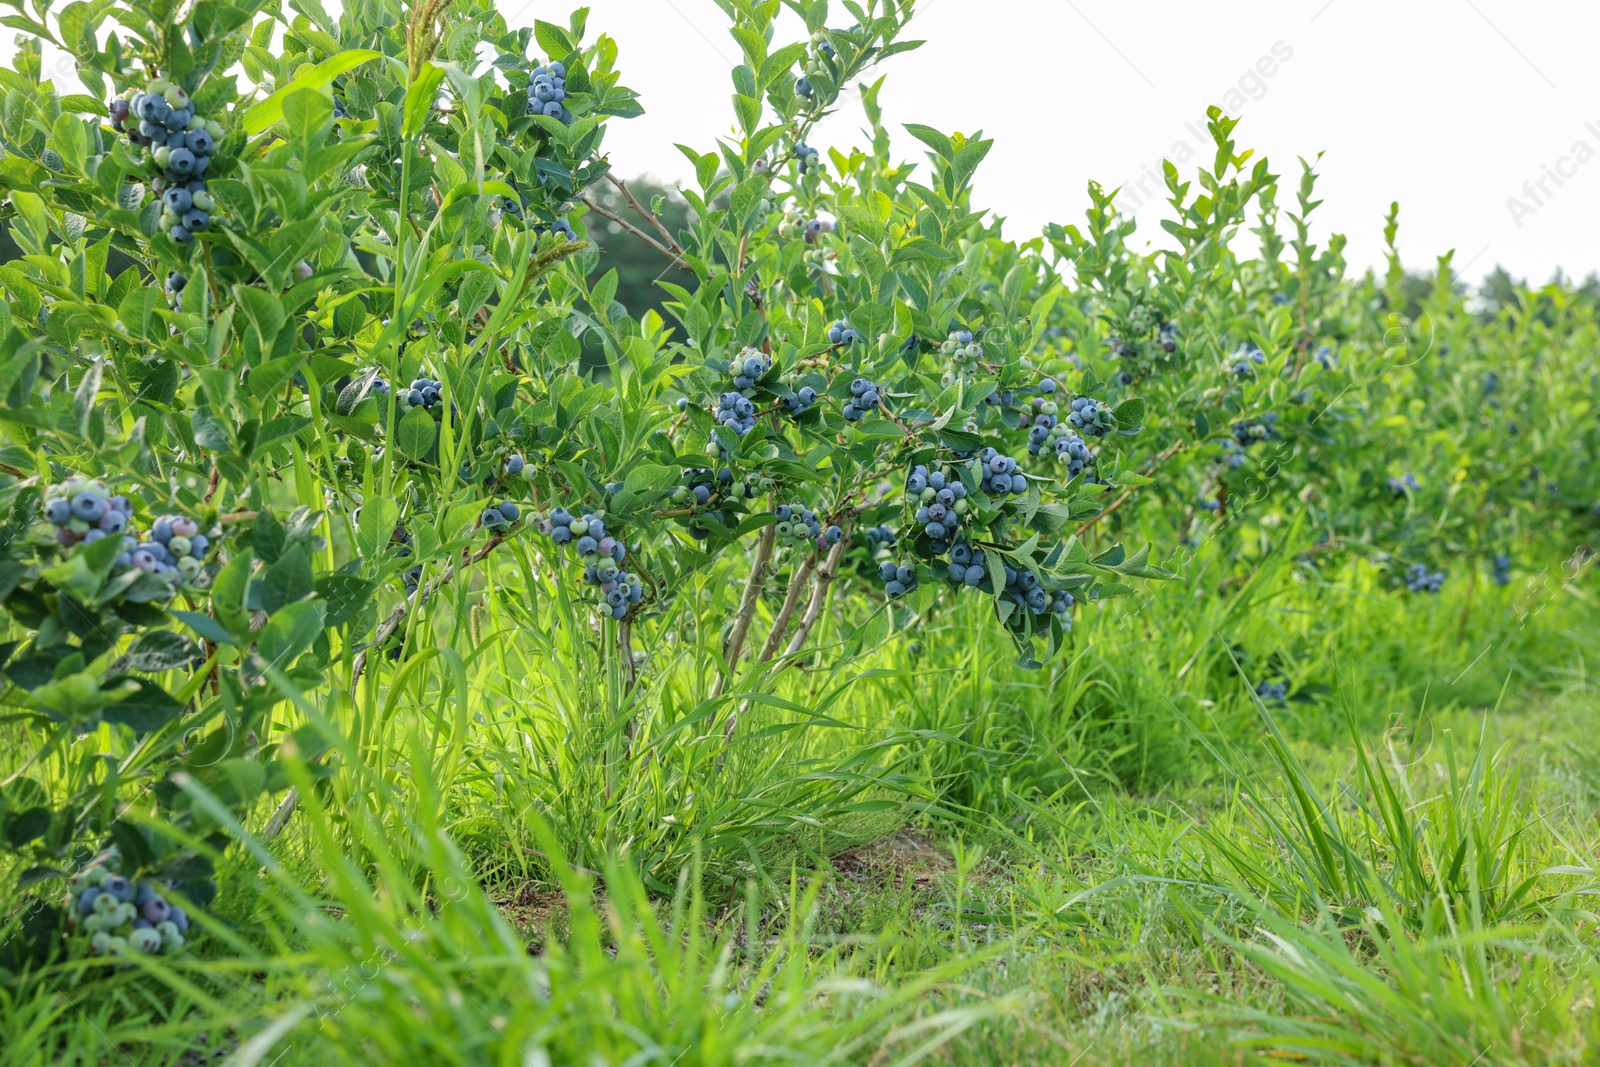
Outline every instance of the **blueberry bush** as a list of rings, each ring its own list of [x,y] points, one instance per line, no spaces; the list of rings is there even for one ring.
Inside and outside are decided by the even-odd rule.
[[[1433,290],[1413,307],[1395,257],[1389,278],[1346,279],[1341,239],[1312,244],[1315,169],[1304,164],[1288,242],[1279,237],[1278,176],[1235,141],[1235,120],[1209,113],[1215,155],[1190,178],[1168,163],[1169,244],[1140,253],[1112,192],[1091,184],[1086,220],[1014,242],[973,198],[989,140],[909,124],[920,160],[899,161],[878,105],[878,67],[909,48],[910,0],[849,2],[850,26],[822,0],[723,3],[738,50],[729,133],[686,153],[689,225],[675,232],[611,170],[606,128],[643,112],[619,70],[618,48],[587,16],[513,28],[488,0],[274,4],[267,0],[118,0],[24,9],[4,20],[21,34],[0,117],[0,220],[20,253],[0,267],[0,548],[5,724],[25,754],[0,785],[0,837],[19,885],[39,887],[30,929],[70,929],[69,950],[116,956],[178,952],[216,896],[215,862],[245,825],[272,841],[310,790],[359,807],[369,788],[351,767],[393,741],[377,712],[439,669],[438,701],[468,688],[459,643],[536,642],[585,713],[605,703],[592,792],[608,801],[664,769],[693,722],[699,774],[722,761],[789,667],[832,678],[891,640],[981,610],[1026,669],[1058,661],[1080,615],[1180,575],[1203,537],[1222,548],[1229,574],[1248,572],[1291,505],[1324,536],[1303,555],[1309,569],[1350,551],[1385,554],[1397,591],[1439,593],[1455,560],[1510,583],[1525,530],[1554,523],[1581,539],[1599,522],[1594,454],[1593,312],[1554,289],[1483,322],[1441,266]],[[594,234],[605,218],[661,255],[666,315],[625,307]],[[660,890],[689,853],[687,823],[617,817],[651,827],[646,882]],[[483,634],[475,600],[511,581],[530,591],[515,633]],[[817,125],[857,85],[870,145],[822,145]],[[677,644],[710,653],[692,691],[651,674],[652,654]],[[73,58],[81,93],[43,77],[44,44]],[[460,747],[470,724],[439,713],[430,744]],[[1254,210],[1261,254],[1246,259],[1232,245]],[[1542,358],[1502,366],[1496,353],[1535,346]],[[1281,705],[1283,682],[1256,691]]]

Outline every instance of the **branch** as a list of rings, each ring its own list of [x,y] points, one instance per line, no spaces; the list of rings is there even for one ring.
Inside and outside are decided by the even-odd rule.
[[[816,580],[808,606],[785,652],[785,656],[792,656],[801,649],[819,617],[849,538],[841,538],[830,550],[822,566],[818,568]]]
[[[720,696],[726,682],[735,671],[766,577],[766,571],[772,555],[776,537],[776,524],[770,524],[763,529],[758,541],[756,554],[724,652],[727,670],[713,684],[710,695],[713,699]]]
[[[649,222],[661,236],[668,249],[680,259],[684,254],[684,249],[663,224],[657,215],[643,207],[628,188],[624,181],[618,178],[609,169],[605,176],[612,185],[619,190],[632,208]]]
[[[687,262],[681,249],[675,250],[663,244],[621,216],[600,205],[592,198],[585,196],[579,198],[588,208],[616,223],[631,233],[674,261],[676,265],[683,269],[693,271],[692,266]]]
[[[815,565],[815,558],[809,555],[801,564],[791,581],[783,604],[773,623],[771,631],[760,653],[758,662],[763,663],[769,662],[775,654],[787,631],[790,621],[809,582]]]

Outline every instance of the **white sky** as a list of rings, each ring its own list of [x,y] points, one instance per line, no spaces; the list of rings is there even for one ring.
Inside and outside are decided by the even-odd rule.
[[[882,101],[897,151],[920,159],[921,148],[898,124],[915,122],[994,137],[996,144],[977,175],[977,202],[1008,218],[1007,236],[1029,238],[1048,221],[1081,221],[1090,177],[1112,186],[1136,180],[1182,140],[1199,147],[1186,122],[1204,134],[1203,108],[1222,99],[1275,47],[1293,54],[1247,87],[1236,139],[1265,153],[1286,183],[1279,204],[1291,204],[1299,157],[1323,152],[1318,233],[1345,232],[1354,269],[1382,263],[1382,217],[1393,199],[1401,202],[1400,246],[1409,268],[1432,267],[1435,255],[1455,248],[1457,269],[1474,282],[1497,263],[1538,283],[1559,267],[1578,277],[1600,268],[1600,75],[1591,46],[1600,34],[1600,5],[1569,0],[1190,0],[921,0],[909,37],[928,41],[921,49],[888,60]],[[640,91],[647,115],[613,125],[606,142],[617,171],[686,181],[692,173],[673,142],[705,150],[732,122],[727,71],[740,54],[712,0],[593,0],[589,27],[617,38],[624,83]],[[860,109],[851,99],[809,142],[819,147],[864,142]],[[1137,214],[1142,238],[1155,241],[1164,201],[1155,197]],[[1521,188],[1559,165],[1571,176],[1546,180],[1537,204]],[[1506,201],[1515,195],[1531,210],[1514,219]],[[1581,139],[1596,158],[1568,158]],[[835,26],[853,22],[836,3]]]
[[[920,160],[921,146],[898,128],[907,121],[990,136],[996,144],[977,175],[977,203],[1007,218],[1006,235],[1026,239],[1049,221],[1081,221],[1087,179],[1128,186],[1183,141],[1198,149],[1206,104],[1239,105],[1238,142],[1266,154],[1286,184],[1279,204],[1291,204],[1299,157],[1324,152],[1317,233],[1346,233],[1354,269],[1381,264],[1381,220],[1391,200],[1401,202],[1400,247],[1409,268],[1428,268],[1437,254],[1455,248],[1457,269],[1474,282],[1497,263],[1538,283],[1559,267],[1577,278],[1600,269],[1600,74],[1591,49],[1600,32],[1600,4],[1575,0],[1242,0],[921,0],[909,36],[928,43],[879,67],[889,77],[881,98],[898,153]],[[682,181],[692,174],[675,141],[706,151],[732,124],[728,70],[740,55],[713,0],[591,0],[590,39],[602,30],[618,40],[624,83],[640,91],[647,115],[613,123],[606,144],[618,173]],[[809,141],[819,147],[865,142],[854,89]],[[500,0],[512,24],[530,24],[535,15],[563,23],[572,0]],[[1164,201],[1153,196],[1136,209],[1142,240],[1157,240]],[[833,26],[852,21],[837,2]],[[0,56],[10,59],[10,34],[4,34]]]

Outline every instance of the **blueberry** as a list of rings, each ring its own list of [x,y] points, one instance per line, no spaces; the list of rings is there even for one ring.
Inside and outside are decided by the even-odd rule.
[[[205,230],[209,223],[209,213],[196,209],[190,211],[183,216],[183,226],[192,232],[199,232]]]
[[[163,197],[164,204],[167,209],[177,214],[182,215],[190,210],[193,199],[192,194],[186,189],[175,187],[167,190]]]
[[[93,523],[98,521],[105,512],[107,505],[106,501],[97,494],[85,492],[78,494],[72,498],[71,507],[72,516],[85,522]]]
[[[146,93],[137,98],[134,108],[135,113],[143,120],[147,122],[163,122],[171,109],[166,100],[155,94]]]

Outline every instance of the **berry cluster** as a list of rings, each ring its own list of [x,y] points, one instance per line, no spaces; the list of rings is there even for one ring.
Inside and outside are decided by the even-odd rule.
[[[1001,454],[991,447],[986,447],[979,455],[983,474],[981,488],[985,493],[995,496],[1004,496],[1010,494],[1021,494],[1027,491],[1026,477],[1018,471],[1016,461],[1012,458]]]
[[[539,528],[559,547],[572,543],[580,556],[601,555],[620,563],[626,554],[625,546],[607,534],[603,516],[592,509],[584,509],[582,514],[575,516],[563,508],[556,508]]]
[[[717,478],[715,472],[706,468],[690,468],[683,471],[680,480],[680,485],[674,489],[670,499],[676,504],[683,505],[704,506],[709,503],[716,489]]]
[[[556,217],[548,225],[542,224],[533,226],[533,231],[537,237],[552,232],[567,241],[576,241],[578,236],[564,217]]]
[[[1129,332],[1137,336],[1142,336],[1149,333],[1158,323],[1159,317],[1155,308],[1146,304],[1135,304],[1129,310],[1125,319]],[[1163,323],[1161,329],[1165,330],[1170,327],[1170,323]]]
[[[64,547],[71,547],[81,542],[92,543],[112,534],[122,534],[131,520],[131,504],[125,496],[112,496],[104,482],[75,475],[51,489],[44,500],[44,515],[47,521],[56,527],[55,540]]]
[[[1242,420],[1233,424],[1231,430],[1235,443],[1243,449],[1271,438],[1275,435],[1277,417],[1277,413],[1268,413],[1257,419]]]
[[[898,598],[914,590],[917,586],[917,574],[914,567],[907,565],[898,565],[891,560],[886,560],[879,564],[878,575],[886,584],[885,591],[890,599]]]
[[[618,559],[605,557],[602,553],[597,562],[586,566],[583,576],[585,583],[597,587],[602,599],[599,609],[601,616],[619,620],[625,618],[630,608],[643,600],[643,589],[637,575],[622,570],[618,565]]]
[[[801,174],[815,171],[820,165],[820,154],[818,150],[801,142],[796,142],[794,149],[794,156]]]
[[[714,416],[719,424],[741,436],[751,431],[755,425],[756,407],[753,401],[745,397],[739,391],[731,391],[720,395],[717,409]]]
[[[410,558],[413,554],[411,547],[411,536],[405,526],[397,525],[391,536],[391,543],[400,546],[395,550],[398,558]],[[402,572],[402,582],[408,596],[418,588],[423,572],[423,565],[419,564]],[[354,518],[359,522],[359,508]]]
[[[528,114],[541,114],[558,120],[565,124],[570,124],[572,116],[563,104],[567,95],[565,89],[566,67],[559,61],[551,61],[548,65],[535,68],[527,92]]]
[[[783,394],[780,399],[786,411],[791,415],[797,415],[807,410],[814,404],[818,394],[814,387],[806,385],[795,391]]]
[[[798,211],[791,209],[785,213],[778,227],[778,235],[785,240],[802,238],[809,244],[816,244],[822,234],[830,232],[835,228],[832,220],[821,218],[808,218]]]
[[[837,345],[849,345],[858,343],[863,340],[862,335],[851,326],[848,319],[842,319],[832,323],[827,332],[827,337],[830,344]]]
[[[966,542],[962,541],[955,544],[951,549],[950,555],[951,561],[947,569],[949,581],[973,588],[978,588],[984,581],[986,573],[983,563],[984,557]]]
[[[187,284],[187,279],[179,271],[174,270],[169,272],[165,282],[164,291],[169,306],[177,308],[181,301],[181,295]]]
[[[841,412],[845,419],[852,422],[860,420],[866,413],[877,407],[880,402],[880,390],[877,384],[864,377],[858,377],[851,382],[850,387],[851,398],[845,404]]]
[[[1005,586],[1004,591],[1019,608],[1023,608],[1037,616],[1050,613],[1066,616],[1076,599],[1064,590],[1049,588],[1037,573],[1027,569],[1015,570],[1007,565],[1004,569]]]
[[[926,465],[916,465],[907,478],[906,491],[908,497],[920,502],[914,517],[930,540],[934,554],[942,554],[949,550],[951,541],[955,540],[961,525],[961,518],[967,509],[967,487],[958,479],[942,470],[930,470]]]
[[[442,398],[442,381],[419,377],[412,382],[408,391],[403,398],[409,407],[420,407],[430,410],[440,403]]]
[[[1315,362],[1327,370],[1332,371],[1337,369],[1337,365],[1331,349],[1326,345],[1321,345],[1315,350],[1314,357]]]
[[[776,534],[782,544],[793,547],[805,544],[815,544],[820,550],[836,543],[843,537],[841,528],[833,524],[825,528],[815,514],[803,505],[779,505],[774,512],[777,519]]]
[[[520,478],[525,481],[531,481],[536,475],[536,469],[528,464],[523,456],[518,453],[513,453],[506,458],[502,465],[503,474],[509,478]]]
[[[1246,344],[1241,346],[1232,358],[1231,371],[1238,378],[1249,378],[1254,377],[1254,366],[1264,364],[1266,360],[1265,354],[1258,346]]]
[[[480,524],[486,528],[496,532],[506,529],[520,518],[520,506],[512,501],[506,500],[485,509],[480,516]]]
[[[1262,702],[1267,705],[1281,707],[1287,707],[1288,684],[1283,682],[1262,682],[1255,689],[1255,693]]]
[[[1084,396],[1074,397],[1070,404],[1066,421],[1073,428],[1086,436],[1097,437],[1106,435],[1116,424],[1110,407],[1099,400]]]
[[[1085,441],[1075,433],[1063,430],[1058,436],[1055,429],[1046,433],[1054,436],[1054,449],[1057,461],[1068,468],[1068,478],[1075,477],[1087,469],[1092,469],[1096,462],[1096,457]],[[1036,455],[1043,449],[1031,440],[1034,431],[1030,431],[1030,453]]]
[[[755,347],[747,346],[729,363],[728,372],[735,389],[742,390],[753,388],[771,368],[772,364],[771,358]]]
[[[1439,593],[1446,578],[1444,571],[1430,572],[1425,564],[1413,564],[1406,570],[1405,579],[1408,590],[1414,592]]]
[[[144,572],[168,576],[177,575],[190,580],[199,575],[210,546],[209,538],[200,532],[198,522],[185,516],[173,515],[157,518],[151,526],[150,539],[133,546],[118,559],[120,564],[133,566]]]
[[[1491,560],[1493,569],[1492,580],[1497,585],[1504,586],[1509,584],[1511,580],[1511,573],[1512,561],[1509,555],[1495,555]]]
[[[131,88],[109,103],[112,128],[127,135],[131,143],[150,148],[152,160],[161,173],[153,187],[163,198],[162,226],[174,242],[184,244],[209,226],[215,206],[201,177],[209,169],[211,155],[224,132],[220,124],[197,114],[185,89],[167,79],[157,78],[148,83],[143,91]]]
[[[880,524],[876,526],[864,528],[862,533],[868,543],[875,548],[891,549],[895,544],[897,539],[894,530],[889,526]]]
[[[949,365],[942,377],[943,384],[949,386],[959,380],[969,380],[978,376],[981,370],[981,362],[985,354],[982,346],[974,340],[974,335],[970,330],[960,329],[951,332],[939,348],[940,353],[949,360]]]
[[[174,954],[184,947],[190,918],[181,906],[171,903],[158,892],[159,886],[148,882],[135,883],[100,862],[81,871],[70,880],[68,912],[73,922],[91,934],[90,948],[97,955],[124,956],[132,952],[147,954]]]
[[[1163,355],[1171,355],[1176,349],[1176,324],[1166,321],[1158,322],[1159,316],[1156,310],[1146,305],[1136,305],[1128,314],[1126,321],[1127,333],[1133,340],[1128,340],[1121,336],[1113,336],[1108,341],[1108,347],[1112,354],[1132,362],[1140,362],[1152,340],[1149,336],[1152,330],[1156,331],[1153,343]],[[1133,377],[1131,373],[1123,370],[1117,377],[1120,384],[1131,384]],[[1152,355],[1151,361],[1161,357]]]
[[[1389,478],[1386,484],[1391,493],[1399,498],[1421,489],[1421,482],[1410,472],[1405,472],[1401,476]]]
[[[992,407],[1013,407],[1016,401],[1015,392],[1010,390],[998,390],[985,396],[985,404]]]

